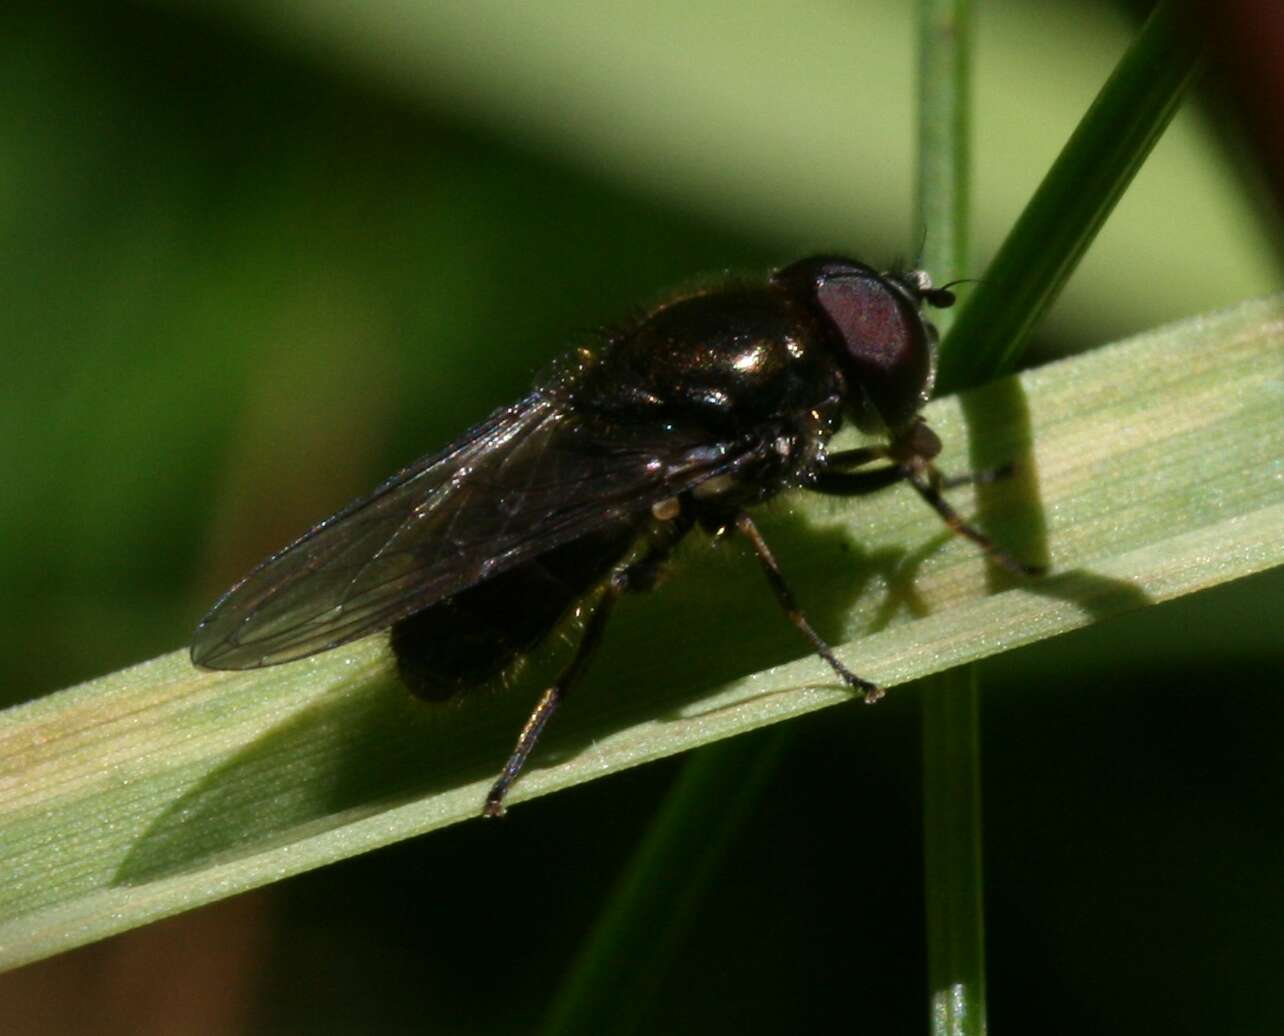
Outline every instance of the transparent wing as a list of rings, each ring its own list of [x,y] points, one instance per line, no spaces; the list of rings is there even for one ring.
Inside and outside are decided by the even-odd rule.
[[[331,516],[263,563],[226,593],[197,627],[190,652],[193,662],[210,668],[245,669],[298,659],[386,628],[441,599],[547,551],[613,519],[636,512],[715,475],[733,471],[758,453],[752,443],[720,442],[670,429],[605,427],[565,409],[559,400],[537,392],[511,407],[499,411],[439,453],[425,457],[393,476],[371,494]]]

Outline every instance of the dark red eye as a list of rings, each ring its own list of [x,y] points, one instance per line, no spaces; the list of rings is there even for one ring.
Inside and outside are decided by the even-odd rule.
[[[925,276],[892,277],[850,260],[822,257],[794,264],[779,273],[776,278],[800,289],[805,283],[812,298],[837,335],[840,362],[847,377],[853,405],[869,404],[888,428],[895,429],[909,423],[927,399],[933,376],[934,332],[918,311],[922,301],[936,302],[936,297]]]

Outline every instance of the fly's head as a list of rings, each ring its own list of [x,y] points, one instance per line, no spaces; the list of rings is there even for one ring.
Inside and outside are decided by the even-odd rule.
[[[953,304],[954,294],[944,288],[934,288],[926,271],[880,272],[859,262],[836,256],[818,256],[796,262],[773,274],[773,281],[787,290],[812,311],[844,376],[849,414],[861,430],[902,439],[916,423],[917,414],[930,396],[935,374],[937,331],[922,312],[925,305],[943,309]]]

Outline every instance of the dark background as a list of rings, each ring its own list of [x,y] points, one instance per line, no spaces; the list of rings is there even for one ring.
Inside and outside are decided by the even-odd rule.
[[[499,5],[332,5],[17,4],[0,13],[0,324],[6,349],[1,408],[0,697],[12,704],[180,646],[213,596],[261,556],[388,472],[518,395],[549,358],[584,332],[701,270],[765,268],[808,251],[839,247],[879,263],[910,255],[913,47],[904,4],[816,3],[748,14],[732,3],[694,16],[659,6],[616,19],[550,2],[511,12]],[[1272,573],[1005,656],[983,666],[990,1011],[995,1032],[1270,1031],[1282,938],[1278,624],[1284,580]],[[0,977],[10,1032],[510,1032],[532,1026],[679,768],[678,758],[521,806],[504,824],[463,824]],[[693,921],[692,935],[639,1027],[677,1031],[803,1032],[844,1018],[873,1032],[922,1031],[925,1018],[917,701],[911,688],[872,712],[838,708],[802,721],[786,760]],[[1269,290],[1278,284],[1248,154],[1205,96],[1164,139],[1033,348],[1033,362]],[[1132,22],[1109,4],[983,4],[976,132],[978,252],[992,248],[1121,51]],[[858,830],[815,793],[839,781],[867,789]]]

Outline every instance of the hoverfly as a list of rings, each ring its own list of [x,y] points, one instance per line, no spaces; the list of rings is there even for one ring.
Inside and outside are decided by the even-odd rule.
[[[729,281],[679,294],[605,336],[600,348],[574,351],[520,401],[497,411],[442,450],[417,460],[259,565],[217,601],[195,630],[190,659],[209,669],[246,669],[289,662],[389,628],[400,678],[414,694],[444,701],[503,676],[579,605],[587,614],[574,656],[538,701],[484,803],[484,815],[503,815],[505,797],[551,716],[582,676],[621,594],[650,590],[678,542],[697,525],[713,535],[742,535],[757,556],[779,605],[813,649],[854,692],[871,700],[882,692],[839,661],[800,608],[748,509],[791,488],[855,497],[905,481],[956,531],[979,545],[993,562],[1024,575],[1038,571],[1011,558],[963,520],[941,496],[942,478],[932,463],[942,444],[918,414],[933,386],[936,333],[922,308],[950,306],[955,296],[922,271],[882,272],[844,257],[824,255],[795,262],[756,282]],[[827,443],[848,419],[882,444],[829,453]]]

